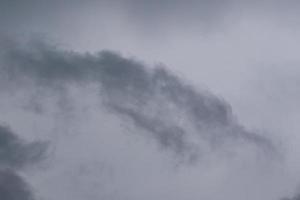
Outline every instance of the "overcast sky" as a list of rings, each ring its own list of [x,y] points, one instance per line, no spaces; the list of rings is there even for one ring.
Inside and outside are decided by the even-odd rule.
[[[298,200],[300,196],[300,106],[300,45],[300,2],[295,0],[285,1],[273,0],[56,0],[0,0],[0,199],[7,200],[154,200]]]

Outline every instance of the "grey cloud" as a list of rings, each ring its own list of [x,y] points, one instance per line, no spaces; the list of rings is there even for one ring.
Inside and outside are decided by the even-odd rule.
[[[20,79],[33,81],[39,86],[47,88],[66,87],[70,84],[77,84],[84,85],[89,83],[96,84],[100,87],[100,97],[103,103],[116,114],[131,120],[136,127],[146,131],[160,146],[170,150],[176,154],[186,156],[190,158],[194,156],[195,149],[206,148],[200,145],[204,143],[210,148],[214,146],[220,147],[225,141],[243,141],[274,153],[274,148],[272,142],[257,133],[246,131],[235,119],[228,104],[223,100],[207,91],[198,91],[165,69],[161,65],[151,69],[140,62],[126,58],[112,52],[104,51],[97,54],[80,54],[75,52],[63,51],[43,43],[39,43],[26,48],[12,46],[4,55],[5,63],[2,68],[3,72],[11,80],[15,81]]]
[[[33,200],[35,199],[31,191],[31,189],[21,176],[20,176],[14,171],[7,169],[5,170],[0,170],[0,194],[1,200]]]
[[[300,200],[300,194],[299,194],[295,195],[295,196],[290,198],[288,197],[283,198],[280,200]]]
[[[228,15],[232,12],[240,12],[247,11],[254,12],[260,11],[267,15],[274,14],[274,12],[287,15],[292,13],[297,15],[297,11],[296,9],[300,7],[299,1],[288,1],[283,2],[279,0],[263,0],[259,1],[243,0],[222,0],[224,1],[216,0],[190,0],[186,1],[176,0],[156,0],[152,1],[142,0],[129,0],[124,2],[125,8],[127,4],[134,17],[139,20],[148,20],[152,19],[158,22],[166,19],[170,21],[175,18],[179,19],[185,18],[195,22],[211,22],[215,20],[222,21],[223,17]]]
[[[125,27],[129,21],[132,28],[140,33],[163,33],[181,29],[194,30],[198,28],[203,31],[210,30],[214,30],[214,27],[222,27],[226,25],[226,21],[229,17],[229,24],[233,23],[241,19],[241,15],[249,15],[254,17],[258,15],[265,17],[274,21],[282,20],[286,22],[297,20],[299,5],[299,1],[290,1],[268,0],[256,1],[244,0],[240,1],[236,0],[190,0],[186,1],[174,0],[164,0],[160,1],[156,0],[118,0],[113,2],[108,0],[92,1],[67,0],[65,1],[46,1],[30,0],[25,2],[18,0],[0,0],[0,26],[4,33],[22,36],[33,33],[45,33],[55,38],[57,34],[61,36],[65,34],[61,32],[69,32],[64,27],[64,23],[69,23],[71,28],[84,26],[77,21],[72,19],[73,13],[82,13],[73,15],[81,19],[87,16],[98,19],[96,25],[101,26],[105,20],[110,22],[111,26],[116,26],[114,18],[118,19]],[[112,14],[106,16],[104,20],[102,15],[98,14],[108,12]],[[97,12],[90,12],[86,14],[86,7]],[[96,27],[92,30],[98,33]]]
[[[162,121],[146,116],[139,112],[132,109],[123,108],[122,106],[115,105],[111,105],[112,109],[119,114],[129,117],[134,123],[138,127],[150,132],[151,134],[161,147],[168,149],[170,149],[175,153],[184,157],[189,151],[188,158],[191,162],[194,157],[193,150],[195,154],[196,149],[187,141],[185,131],[184,129],[175,125],[169,126]]]
[[[6,127],[2,126],[0,126],[0,168],[19,169],[20,169],[28,165],[38,161],[42,159],[44,155],[46,148],[46,143],[41,142],[37,142],[27,143],[25,142],[12,132]]]
[[[235,1],[231,0],[220,1],[216,0],[195,0],[183,1],[177,0],[173,1],[169,0],[158,1],[156,0],[152,1],[142,0],[129,0],[124,7],[128,7],[128,13],[131,17],[131,20],[137,23],[144,24],[148,25],[143,27],[149,31],[149,27],[152,28],[162,24],[168,26],[167,23],[171,24],[177,21],[196,24],[200,25],[204,25],[208,23],[214,23],[217,21],[219,21],[232,10],[232,5]]]
[[[21,200],[19,199],[28,200],[33,200],[34,196],[29,185],[26,182],[18,173],[18,171],[26,166],[31,165],[41,159],[44,155],[46,148],[47,144],[39,142],[26,143],[5,126],[0,126],[0,194],[1,200]]]

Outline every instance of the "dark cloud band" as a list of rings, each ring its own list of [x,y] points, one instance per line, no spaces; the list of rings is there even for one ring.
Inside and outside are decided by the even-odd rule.
[[[223,143],[240,141],[274,153],[275,150],[272,143],[266,138],[256,133],[247,131],[235,120],[230,107],[225,101],[207,91],[198,91],[161,66],[151,69],[132,59],[125,58],[113,52],[104,51],[97,54],[80,54],[75,52],[63,51],[43,43],[39,43],[25,48],[10,46],[3,56],[5,61],[1,71],[10,80],[29,80],[41,87],[54,89],[58,87],[64,88],[71,84],[78,84],[83,85],[91,83],[98,85],[100,89],[99,96],[106,107],[124,119],[129,120],[138,128],[155,140],[160,146],[170,150],[174,153],[188,158],[192,157],[203,148],[200,144],[204,142],[209,148],[217,146],[221,147]]]

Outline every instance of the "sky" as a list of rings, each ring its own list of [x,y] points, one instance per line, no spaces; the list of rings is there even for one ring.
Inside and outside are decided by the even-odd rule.
[[[300,2],[295,0],[186,0],[0,0],[0,199],[7,200],[154,200],[230,200],[300,200],[300,113],[299,103],[300,97],[300,59],[298,54],[300,38]]]

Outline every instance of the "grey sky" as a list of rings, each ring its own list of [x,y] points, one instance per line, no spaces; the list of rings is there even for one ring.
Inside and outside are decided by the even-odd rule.
[[[0,126],[0,162],[0,194],[18,193],[44,200],[69,199],[105,199],[144,199],[188,199],[279,200],[284,197],[295,200],[299,196],[300,172],[299,102],[300,98],[299,83],[300,2],[295,0],[288,1],[272,0],[253,1],[249,0],[159,0],[52,0],[0,0],[0,122],[10,127]],[[47,141],[52,153],[38,165],[26,165],[39,157],[46,144],[39,141]],[[7,188],[8,179],[13,182]]]

